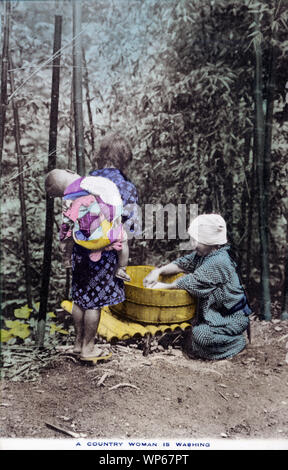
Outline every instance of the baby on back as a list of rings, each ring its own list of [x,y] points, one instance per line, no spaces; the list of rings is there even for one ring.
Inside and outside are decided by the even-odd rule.
[[[107,178],[95,176],[83,177],[69,170],[55,169],[48,173],[45,182],[46,193],[51,197],[62,197],[62,221],[60,232],[61,249],[64,254],[64,265],[70,268],[73,244],[76,243],[89,250],[90,260],[96,262],[100,259],[102,250],[117,250],[119,265],[115,275],[126,281],[131,280],[125,271],[128,261],[129,253],[127,236],[121,221],[123,210],[122,200],[116,184]]]

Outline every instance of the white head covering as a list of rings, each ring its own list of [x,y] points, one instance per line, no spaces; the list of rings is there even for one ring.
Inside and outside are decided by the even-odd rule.
[[[99,195],[104,203],[116,206],[122,206],[122,201],[120,193],[116,184],[107,178],[103,177],[93,176],[88,176],[83,179],[80,185],[81,188],[87,191],[96,196]]]
[[[195,218],[190,225],[188,231],[189,235],[193,238],[198,242],[207,245],[223,245],[227,243],[227,235],[226,222],[220,215],[216,214],[204,214]]]

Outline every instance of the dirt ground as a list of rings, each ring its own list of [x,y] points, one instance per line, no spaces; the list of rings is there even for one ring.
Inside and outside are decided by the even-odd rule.
[[[60,442],[74,437],[78,440],[93,441],[95,445],[104,440],[134,440],[199,441],[206,442],[210,439],[219,439],[223,442],[247,439],[252,443],[262,439],[263,447],[272,440],[288,447],[288,321],[273,320],[265,323],[255,319],[251,322],[252,341],[241,354],[231,359],[211,362],[187,359],[174,339],[165,343],[154,340],[149,354],[144,356],[138,342],[118,343],[111,347],[113,354],[110,361],[91,367],[80,363],[74,358],[63,353],[57,355],[46,365],[45,360],[36,380],[30,381],[19,378],[2,380],[1,409],[1,438],[11,440],[17,449],[18,438],[33,439],[51,439]]]

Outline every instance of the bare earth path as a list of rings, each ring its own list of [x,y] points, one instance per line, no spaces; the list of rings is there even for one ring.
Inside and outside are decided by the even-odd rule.
[[[147,356],[143,356],[143,351],[122,343],[114,346],[112,360],[94,367],[84,366],[74,359],[59,354],[48,366],[43,367],[35,381],[2,380],[1,407],[1,433],[2,443],[8,441],[17,448],[18,439],[47,439],[64,445],[66,439],[100,447],[102,441],[113,442],[156,442],[160,440],[183,443],[201,441],[204,445],[211,439],[220,439],[224,446],[243,439],[252,443],[262,439],[264,449],[273,439],[276,447],[288,447],[288,321],[261,322],[254,319],[252,323],[252,342],[242,354],[229,360],[214,362],[188,360],[179,348],[156,350]]]

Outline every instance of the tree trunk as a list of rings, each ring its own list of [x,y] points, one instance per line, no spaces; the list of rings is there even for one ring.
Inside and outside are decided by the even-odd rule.
[[[74,110],[75,132],[76,159],[77,161],[77,171],[81,176],[85,176],[84,144],[83,121],[83,110],[82,105],[83,101],[82,94],[82,61],[81,28],[81,0],[74,0],[73,5],[73,38],[78,37],[73,43],[73,82]]]
[[[46,221],[45,230],[44,251],[42,275],[42,281],[40,293],[40,303],[38,321],[37,342],[39,347],[43,347],[45,333],[46,319],[50,278],[51,268],[51,261],[53,237],[54,213],[54,199],[46,196]],[[57,132],[58,122],[59,89],[60,75],[60,53],[56,55],[57,51],[60,51],[61,47],[61,40],[62,20],[62,16],[55,16],[54,43],[53,52],[54,56],[53,63],[52,81],[51,102],[50,118],[49,143],[48,172],[56,167]]]
[[[12,97],[12,104],[14,119],[14,128],[15,146],[17,155],[18,171],[18,186],[21,214],[21,235],[24,257],[25,282],[28,307],[32,309],[31,277],[30,270],[30,259],[28,243],[29,238],[26,214],[25,192],[24,183],[22,149],[20,143],[20,129],[19,116],[17,104]],[[15,90],[13,69],[13,65],[10,53],[8,62],[10,70],[10,80],[11,94],[13,94]]]
[[[263,106],[263,88],[262,75],[263,71],[262,62],[262,54],[261,45],[258,34],[254,39],[255,55],[255,127],[256,149],[256,163],[258,183],[258,199],[259,221],[260,250],[261,272],[261,309],[260,316],[268,322],[271,318],[271,300],[270,293],[269,270],[269,249],[268,226],[268,218],[265,194],[265,174],[264,153],[265,131],[265,124]],[[259,34],[259,21],[258,14],[255,14],[255,20],[257,31]]]
[[[8,68],[8,55],[9,43],[10,25],[11,3],[10,1],[7,1],[5,5],[5,18],[3,32],[2,62],[1,65],[1,88],[0,111],[0,177],[2,173],[2,159],[4,139],[5,125],[6,114],[7,102],[7,90]]]

